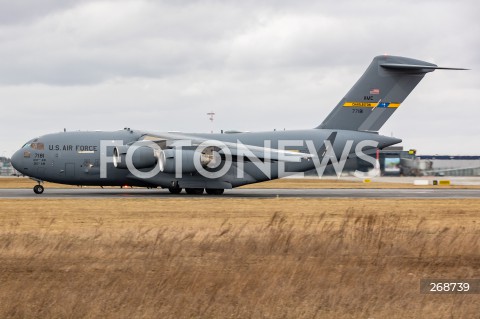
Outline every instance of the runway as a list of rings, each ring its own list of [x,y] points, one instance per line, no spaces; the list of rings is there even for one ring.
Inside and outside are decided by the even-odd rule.
[[[68,198],[70,199],[111,198],[190,198],[194,197],[201,198],[309,198],[412,198],[416,199],[427,198],[480,198],[480,189],[240,189],[236,189],[226,190],[224,194],[219,196],[203,194],[204,195],[190,195],[183,193],[176,195],[170,194],[168,190],[164,189],[143,189],[139,188],[131,189],[112,189],[82,188],[74,189],[70,188],[66,189],[55,189],[45,189],[44,193],[40,195],[35,194],[31,189],[0,189],[0,198],[18,198],[22,199],[33,198]]]

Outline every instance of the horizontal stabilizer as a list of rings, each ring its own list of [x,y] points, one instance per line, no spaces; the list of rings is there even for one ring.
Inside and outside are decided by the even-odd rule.
[[[389,63],[382,63],[384,64],[380,64],[380,66],[387,69],[391,69],[396,70],[394,69],[401,70],[420,70],[424,69],[431,70],[438,70],[436,69],[445,70],[468,70],[470,69],[461,68],[457,68],[439,67],[435,65],[421,65],[409,64]]]

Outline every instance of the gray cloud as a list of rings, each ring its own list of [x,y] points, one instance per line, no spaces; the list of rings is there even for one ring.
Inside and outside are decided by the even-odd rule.
[[[0,0],[0,25],[16,25],[24,23],[28,23],[36,19],[41,18],[53,13],[68,9],[82,3],[87,2],[84,0],[64,0],[60,1],[52,0],[44,0],[40,1],[32,0],[18,0],[14,1],[6,0]]]
[[[458,49],[466,45],[459,38],[478,43],[478,26],[472,25],[472,11],[465,7],[445,2],[438,2],[415,5],[407,2],[393,11],[388,3],[373,1],[369,6],[352,2],[337,13],[334,5],[314,5],[310,8],[304,0],[298,8],[284,3],[258,6],[254,2],[241,5],[212,1],[186,1],[181,5],[163,2],[135,1],[86,1],[76,6],[66,4],[56,7],[51,3],[45,7],[43,16],[32,8],[32,14],[37,12],[37,20],[11,25],[0,30],[1,47],[0,84],[42,83],[58,85],[95,84],[116,77],[149,77],[160,78],[199,69],[204,70],[235,68],[250,70],[283,68],[302,68],[344,66],[354,66],[381,52],[440,58],[445,57],[445,50],[439,50],[446,38]],[[464,59],[477,60],[477,55],[462,50]],[[437,16],[440,9],[449,14],[449,23]],[[459,19],[450,15],[452,10],[458,11]],[[457,33],[460,28],[464,34]]]

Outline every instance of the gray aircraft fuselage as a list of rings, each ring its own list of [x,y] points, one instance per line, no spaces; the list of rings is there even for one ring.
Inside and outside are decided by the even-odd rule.
[[[79,185],[116,186],[170,187],[172,181],[176,180],[175,175],[161,172],[154,177],[146,180],[136,178],[128,170],[116,168],[111,162],[106,165],[107,173],[105,178],[100,178],[100,140],[119,140],[126,144],[134,142],[141,138],[145,133],[135,130],[125,129],[125,130],[106,132],[63,132],[44,135],[28,142],[12,156],[12,163],[18,171],[37,180],[66,184]],[[253,133],[215,134],[190,134],[190,135],[218,141],[235,143],[239,141],[244,144],[263,147],[266,140],[271,141],[271,148],[277,148],[280,140],[287,146],[285,148],[307,153],[307,145],[288,147],[289,141],[301,141],[312,140],[317,150],[334,130],[310,129],[308,130],[260,132]],[[245,177],[237,178],[235,174],[226,174],[224,178],[209,180],[198,174],[189,175],[182,177],[183,188],[193,188],[197,187],[210,188],[230,188],[271,179],[263,175],[257,167],[247,161],[244,165]],[[348,140],[353,141],[350,153],[352,153],[359,142],[366,140],[378,141],[380,149],[398,143],[399,139],[384,136],[373,133],[336,130],[337,136],[333,144],[335,152],[339,156],[343,151],[345,144]],[[304,160],[298,163],[285,163],[285,171],[293,173],[315,169],[312,160]],[[276,170],[279,162],[272,161],[272,179],[278,177]],[[106,147],[107,157],[113,157],[113,147]],[[42,149],[38,149],[39,144]]]

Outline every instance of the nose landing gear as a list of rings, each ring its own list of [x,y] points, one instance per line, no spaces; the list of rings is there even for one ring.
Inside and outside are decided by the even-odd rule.
[[[42,185],[38,184],[39,185],[35,185],[33,188],[34,193],[37,194],[42,194],[44,191],[44,187]]]

